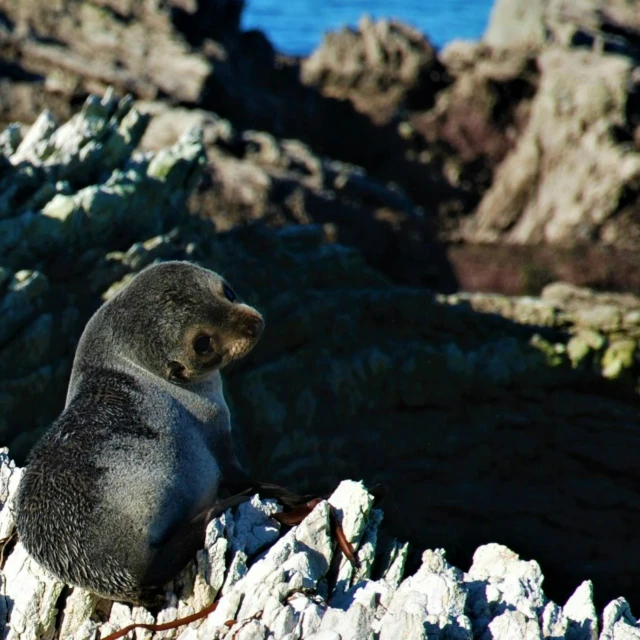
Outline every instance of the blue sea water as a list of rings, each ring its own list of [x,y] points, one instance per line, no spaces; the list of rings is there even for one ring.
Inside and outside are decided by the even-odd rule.
[[[412,25],[427,35],[432,43],[439,48],[454,39],[479,39],[486,28],[493,0],[247,0],[242,24],[245,29],[259,29],[265,32],[278,51],[295,55],[307,55],[320,44],[324,32],[336,30],[344,26],[356,26],[361,16],[366,14],[376,18],[397,18]]]

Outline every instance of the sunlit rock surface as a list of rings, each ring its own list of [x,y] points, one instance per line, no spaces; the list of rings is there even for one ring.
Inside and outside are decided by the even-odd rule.
[[[376,540],[383,516],[361,483],[344,480],[328,500],[319,504],[301,524],[284,532],[269,516],[279,508],[271,501],[262,501],[257,497],[211,522],[208,528],[204,548],[195,559],[168,587],[167,604],[155,616],[141,607],[103,601],[80,589],[66,589],[28,557],[20,542],[11,547],[2,570],[0,588],[0,624],[4,624],[4,638],[18,640],[56,637],[80,640],[101,638],[135,622],[165,622],[194,613],[218,599],[218,608],[205,619],[169,634],[184,640],[250,638],[281,640],[358,640],[366,638],[393,639],[544,638],[582,640],[620,640],[640,637],[640,628],[623,597],[610,603],[599,617],[593,602],[592,583],[584,582],[562,607],[546,597],[542,588],[543,575],[537,562],[521,560],[517,554],[502,545],[488,544],[477,549],[471,567],[466,573],[448,564],[444,550],[424,551],[420,568],[411,576],[404,572],[407,546],[392,540],[379,549]],[[20,474],[5,450],[0,454],[0,530],[7,535],[13,531],[12,500]],[[360,565],[356,570],[335,548],[329,517],[330,504],[357,553]],[[154,638],[151,631],[138,630],[135,637]]]

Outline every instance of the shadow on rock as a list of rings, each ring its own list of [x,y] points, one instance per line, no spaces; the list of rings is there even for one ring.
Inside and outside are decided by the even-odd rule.
[[[422,547],[444,547],[462,567],[479,544],[495,540],[541,562],[550,594],[562,601],[583,579],[594,579],[599,601],[623,593],[637,602],[633,534],[640,497],[635,486],[638,444],[637,357],[638,299],[602,300],[551,290],[541,299],[515,299],[494,295],[436,297],[422,290],[388,286],[353,255],[336,245],[302,252],[288,234],[250,242],[241,235],[231,234],[223,241],[236,263],[244,248],[270,256],[261,270],[255,303],[265,312],[267,327],[263,341],[243,365],[227,375],[232,406],[255,472],[306,493],[331,489],[342,476],[362,478],[370,484],[381,482],[390,489],[384,507],[392,530]],[[251,269],[230,267],[234,281],[254,279]],[[290,268],[285,272],[276,266],[285,254]],[[213,263],[231,265],[221,254]]]

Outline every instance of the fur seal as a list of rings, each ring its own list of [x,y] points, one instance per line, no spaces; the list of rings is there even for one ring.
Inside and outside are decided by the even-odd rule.
[[[91,317],[80,339],[73,366],[65,409],[32,451],[18,491],[16,522],[19,536],[29,554],[58,578],[110,599],[144,603],[153,602],[159,588],[184,567],[202,545],[207,522],[222,509],[247,497],[220,502],[221,487],[246,488],[254,484],[239,463],[234,450],[229,411],[223,395],[220,368],[246,355],[257,342],[265,326],[261,313],[240,301],[227,282],[218,274],[186,262],[166,262],[146,268]]]

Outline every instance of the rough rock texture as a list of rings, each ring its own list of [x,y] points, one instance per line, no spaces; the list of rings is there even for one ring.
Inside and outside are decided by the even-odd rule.
[[[156,150],[177,143],[180,133],[194,126],[201,126],[208,160],[202,183],[190,201],[190,209],[197,215],[204,213],[215,222],[218,233],[259,219],[273,227],[314,224],[324,225],[333,240],[359,249],[367,262],[399,282],[449,292],[456,290],[455,276],[450,271],[442,246],[434,240],[434,229],[424,211],[415,206],[399,186],[376,180],[362,168],[315,154],[309,146],[297,140],[279,139],[265,132],[236,130],[230,122],[206,111],[168,108],[161,103],[137,103],[140,110],[154,115],[141,142],[142,148]]]
[[[458,82],[455,69],[436,53],[428,40],[409,27],[395,21],[374,21],[364,18],[356,30],[345,29],[337,33],[328,33],[320,48],[301,64],[301,80],[329,99],[339,98],[342,104],[351,105],[374,126],[375,136],[373,140],[365,129],[352,130],[346,139],[352,148],[339,150],[344,154],[336,156],[363,165],[372,176],[399,184],[414,201],[424,209],[431,221],[446,227],[446,220],[470,211],[476,206],[490,179],[491,162],[509,146],[501,141],[510,136],[499,131],[510,123],[513,105],[502,107],[499,94],[509,90],[509,81],[502,87],[505,74],[484,66],[473,81],[478,99],[483,93],[485,99],[471,100],[466,87]],[[334,148],[326,148],[326,153],[334,153]]]
[[[191,46],[203,40],[203,27],[210,37],[237,32],[242,3],[238,0],[210,0],[206,2],[136,2],[132,0],[98,0],[87,2],[76,0],[54,3],[41,3],[36,0],[4,0],[1,5],[3,20],[0,42],[6,62],[21,70],[32,83],[43,77],[46,92],[64,94],[69,97],[93,91],[102,93],[109,86],[147,98],[168,95],[177,100],[194,103],[202,98],[213,70],[212,60]]]
[[[82,99],[90,92],[102,93],[111,85],[120,93],[129,92],[141,99],[167,99],[170,103],[212,109],[224,117],[233,117],[234,123],[242,128],[254,128],[312,143],[317,151],[360,164],[365,160],[375,165],[396,152],[401,140],[392,126],[382,133],[367,117],[357,113],[349,103],[325,98],[317,91],[301,84],[297,61],[280,57],[263,34],[256,31],[240,32],[239,21],[243,3],[239,0],[205,0],[139,3],[128,0],[71,0],[40,6],[40,0],[1,0],[0,9],[4,18],[0,36],[0,53],[16,82],[17,94],[13,95],[14,82],[6,83],[7,94],[4,110],[8,118],[30,122],[35,114],[31,105],[25,113],[12,111],[10,107],[43,103],[37,94],[45,93],[47,103],[68,113],[68,103]]]
[[[449,273],[438,279],[444,261],[434,242],[431,210],[465,198],[478,202],[455,180],[443,179],[441,161],[423,162],[413,150],[415,145],[392,117],[397,107],[412,101],[424,109],[444,82],[443,70],[430,43],[408,27],[395,23],[366,23],[366,29],[356,37],[361,55],[372,56],[360,88],[364,101],[370,102],[376,87],[389,87],[384,97],[392,121],[380,126],[367,114],[359,112],[349,100],[339,100],[323,90],[321,81],[306,87],[299,62],[279,56],[260,32],[240,32],[238,24],[242,3],[235,0],[201,0],[190,3],[140,3],[66,0],[39,10],[39,0],[0,2],[6,24],[0,31],[0,57],[10,69],[0,101],[0,117],[32,123],[43,104],[60,117],[68,117],[91,90],[101,95],[108,85],[144,101],[164,104],[165,126],[168,119],[185,120],[185,112],[196,105],[229,119],[237,131],[254,130],[253,139],[272,140],[271,147],[282,144],[280,138],[300,140],[310,147],[302,163],[326,163],[327,157],[358,165],[347,184],[322,184],[325,193],[312,195],[310,208],[318,210],[319,200],[339,199],[337,216],[363,222],[377,237],[365,239],[367,258],[376,253],[389,263],[392,254],[412,264],[400,269],[406,276],[414,271],[418,275],[403,282],[425,285],[447,291],[455,288]],[[274,188],[261,196],[263,205],[286,217],[290,209],[305,210],[309,187],[298,174],[276,177]],[[406,208],[415,209],[406,196],[426,209],[423,220],[406,225]],[[215,188],[208,193],[206,213],[213,214],[227,205],[229,198],[218,200]],[[234,196],[251,198],[252,178],[264,183],[265,176],[242,176],[250,179],[243,196],[231,184]],[[367,81],[376,59],[383,62],[375,81]],[[398,196],[385,184],[393,180],[407,195]],[[368,199],[381,207],[359,206]],[[240,163],[247,158],[239,145]],[[340,240],[360,234],[342,233]],[[406,245],[401,252],[388,245]],[[167,105],[179,108],[167,115]],[[230,175],[228,170],[217,181]]]
[[[586,46],[631,56],[640,60],[640,16],[635,0],[558,0],[541,0],[534,2],[523,0],[496,0],[483,40],[490,45],[499,47],[528,45],[539,46],[549,41],[557,42],[567,46]]]
[[[537,2],[506,2],[497,2],[483,43],[452,43],[433,62],[410,36],[390,31],[389,24],[364,22],[358,30],[328,35],[324,44],[303,64],[303,78],[329,96],[345,97],[361,111],[386,122],[393,120],[407,144],[389,152],[386,161],[402,168],[402,177],[386,164],[375,168],[376,175],[396,180],[418,204],[437,217],[439,237],[446,241],[540,243],[572,246],[589,242],[636,250],[640,243],[638,226],[640,123],[640,36],[637,3],[620,2],[546,0]],[[416,86],[414,79],[402,81],[398,68],[418,69],[421,64],[427,69]],[[389,78],[390,91],[370,88],[381,78]],[[413,100],[415,94],[425,98],[422,105]],[[383,54],[386,50],[401,51],[397,56]],[[419,186],[428,184],[429,194]]]
[[[215,235],[210,220],[180,219],[183,202],[202,163],[201,145],[193,136],[154,157],[130,155],[146,121],[124,104],[93,99],[62,135],[46,116],[27,134],[16,126],[1,136],[0,176],[0,309],[0,439],[19,460],[61,407],[74,346],[89,313],[127,277],[156,259],[191,258],[225,273],[242,295],[266,313],[267,331],[259,349],[227,375],[229,396],[251,467],[263,478],[315,493],[333,489],[344,476],[384,482],[390,489],[385,509],[391,530],[422,547],[445,547],[452,562],[466,567],[476,546],[495,540],[541,562],[550,596],[562,602],[583,579],[595,580],[597,603],[623,595],[637,607],[639,562],[635,547],[638,517],[638,300],[554,287],[538,299],[483,295],[439,296],[395,283],[432,286],[440,274],[428,271],[436,226],[446,239],[569,242],[594,240],[637,248],[638,72],[629,48],[617,55],[571,40],[500,51],[487,45],[454,45],[431,60],[428,47],[397,26],[373,44],[378,53],[400,51],[400,62],[389,56],[370,84],[358,81],[344,101],[330,97],[331,85],[303,86],[298,62],[279,58],[262,35],[237,30],[237,3],[58,3],[42,11],[37,1],[0,2],[6,18],[2,48],[8,70],[3,79],[2,114],[19,104],[40,105],[46,96],[69,113],[90,87],[130,87],[137,97],[174,103],[194,117],[193,101],[229,120],[201,114],[210,157],[207,192],[199,191],[199,207],[225,232]],[[391,83],[385,125],[353,106],[382,79]],[[151,43],[185,65],[182,76],[153,69],[154,55],[128,50]],[[494,629],[536,629],[518,612],[503,611]],[[210,37],[200,27],[213,9],[228,16],[228,26]],[[350,38],[361,54],[366,36],[385,29],[372,24]],[[450,77],[437,79],[425,72],[441,63]],[[621,603],[609,615],[627,616]]]
[[[443,546],[463,564],[478,543],[494,540],[505,542],[542,562],[553,592],[567,597],[571,585],[593,577],[599,598],[621,595],[636,599],[635,535],[638,496],[633,487],[637,433],[638,336],[640,329],[640,302],[635,297],[598,297],[587,291],[551,287],[541,300],[476,295],[438,298],[420,290],[395,287],[365,264],[354,250],[330,243],[321,227],[286,228],[278,232],[253,227],[206,240],[207,226],[189,228],[136,245],[129,252],[112,252],[107,262],[96,266],[91,278],[105,277],[107,265],[118,266],[118,274],[134,272],[153,260],[190,255],[221,272],[267,316],[267,329],[261,344],[242,365],[227,373],[229,398],[253,468],[262,477],[313,492],[331,489],[347,473],[389,486],[386,510],[392,529],[413,541]],[[18,443],[27,438],[22,421]],[[26,405],[16,393],[16,406]]]
[[[168,104],[209,109],[232,121],[235,128],[258,130],[280,137],[298,139],[309,145],[313,153],[362,166],[375,180],[396,182],[432,221],[434,213],[454,217],[474,209],[491,176],[482,162],[460,164],[448,144],[451,139],[462,145],[456,122],[464,130],[475,129],[464,92],[452,117],[433,116],[438,122],[425,133],[402,113],[425,114],[450,78],[430,43],[411,28],[395,22],[362,22],[359,32],[332,35],[315,56],[303,63],[278,56],[262,33],[239,31],[240,1],[202,0],[190,3],[140,3],[67,0],[40,8],[38,0],[1,0],[0,7],[6,20],[0,32],[0,59],[6,66],[0,110],[5,122],[16,120],[31,123],[45,104],[60,118],[67,118],[90,91],[100,94],[111,84],[119,93],[130,92],[138,99],[164,100]],[[479,149],[484,134],[480,131],[472,145],[481,156],[500,154],[503,144],[487,140],[487,150]],[[509,115],[498,115],[487,124],[489,137],[499,138],[500,120],[509,120]],[[487,87],[487,98],[479,113],[490,107],[500,90]],[[432,241],[428,238],[423,249],[429,254]]]
[[[525,561],[503,545],[489,544],[477,549],[467,574],[447,563],[443,549],[424,551],[419,568],[411,576],[404,571],[407,547],[394,540],[380,543],[382,515],[360,482],[345,481],[299,525],[284,533],[269,515],[280,509],[271,501],[262,501],[257,497],[215,520],[208,527],[204,550],[168,587],[167,604],[154,615],[142,608],[103,601],[82,590],[65,588],[28,557],[19,541],[11,548],[0,575],[0,627],[6,640],[53,638],[87,640],[105,636],[134,622],[165,622],[196,612],[218,598],[218,608],[205,619],[174,632],[169,636],[189,640],[256,638],[283,640],[441,639],[532,639],[611,640],[640,637],[640,628],[623,597],[608,604],[600,619],[594,606],[592,582],[581,583],[562,608],[546,597],[542,589],[543,575],[536,561]],[[10,534],[13,527],[12,500],[20,474],[4,450],[0,451],[0,530]],[[329,504],[334,508],[346,535],[356,548],[360,566],[356,569],[337,552],[330,533]],[[136,632],[137,638],[167,637],[142,630]]]
[[[395,123],[405,142],[387,155],[389,163],[402,168],[402,177],[387,165],[375,167],[376,175],[396,180],[418,204],[437,217],[440,238],[450,241],[484,242],[545,243],[572,246],[587,242],[637,249],[640,244],[638,213],[640,186],[640,72],[640,26],[636,3],[556,0],[533,2],[497,2],[483,43],[452,43],[433,61],[407,32],[390,30],[390,24],[364,22],[357,32],[349,31],[329,35],[323,45],[303,64],[303,79],[319,87],[325,95],[345,97],[361,111]],[[417,69],[422,67],[426,73],[402,75],[398,69]],[[371,87],[385,77],[391,89]],[[419,105],[412,96],[421,95],[425,102]],[[386,50],[401,51],[397,56],[383,54]],[[428,184],[429,194],[419,186]]]
[[[226,226],[243,218],[242,208],[269,212],[268,223],[291,224],[307,218],[321,223],[326,201],[336,201],[335,217],[341,219],[340,241],[349,243],[360,235],[354,228],[367,228],[359,247],[371,263],[398,281],[450,291],[454,278],[436,242],[500,242],[575,246],[598,242],[625,251],[640,247],[638,157],[640,146],[640,34],[635,3],[582,0],[498,1],[483,43],[454,43],[439,53],[416,31],[395,21],[362,21],[358,29],[329,34],[318,50],[305,61],[279,56],[261,32],[240,30],[240,0],[205,0],[140,3],[123,0],[67,0],[53,4],[35,0],[0,0],[3,18],[0,37],[0,118],[32,122],[43,105],[66,119],[92,90],[102,94],[109,84],[142,100],[158,102],[174,108],[176,119],[195,107],[216,112],[233,126],[235,150],[216,142],[213,147],[236,158],[204,187],[204,213],[223,220],[219,210],[228,208]],[[367,184],[366,194],[347,193],[310,166],[331,162],[359,165],[348,186]],[[406,202],[389,201],[389,181],[397,184]],[[293,138],[305,144],[304,153],[284,149]],[[407,221],[407,204],[409,209],[421,208],[424,219]],[[404,263],[394,271],[389,265],[401,259]],[[261,149],[246,153],[247,142]],[[292,170],[290,160],[306,165]],[[601,288],[607,285],[607,278],[595,282]],[[569,273],[581,268],[577,259]]]
[[[440,92],[433,110],[411,113],[410,121],[419,133],[430,143],[445,142],[456,152],[454,157],[467,163],[482,157],[494,168],[514,146],[521,131],[528,121],[530,100],[537,90],[538,74],[534,55],[528,51],[506,51],[466,42],[454,42],[441,53],[441,59],[452,81],[450,86]]]
[[[580,311],[569,310],[561,298],[536,300],[475,295],[440,298],[415,290],[364,285],[336,275],[332,285],[325,270],[314,288],[300,290],[291,279],[284,294],[263,297],[268,327],[265,339],[243,366],[228,375],[233,412],[244,433],[249,459],[261,475],[306,490],[332,487],[346,472],[389,486],[388,516],[404,537],[429,545],[443,545],[462,563],[476,544],[497,538],[540,560],[558,586],[603,572],[602,589],[629,594],[634,588],[632,516],[638,496],[632,486],[636,461],[629,458],[637,443],[638,401],[633,393],[638,375],[638,299],[601,303],[592,296]],[[601,527],[604,509],[609,519],[616,512],[617,527]],[[304,253],[300,248],[294,270],[299,272]],[[274,261],[279,252],[274,246],[267,251]],[[326,264],[339,264],[336,254]],[[620,364],[609,367],[609,357]]]
[[[551,47],[536,58],[541,74],[538,90],[531,106],[531,116],[514,150],[497,170],[494,181],[465,230],[465,236],[471,241],[504,241],[518,243],[542,242],[572,244],[576,242],[597,241],[622,247],[637,247],[640,241],[640,229],[637,212],[640,189],[640,152],[630,144],[620,144],[629,137],[627,112],[629,87],[634,84],[633,64],[623,57],[578,50],[568,51],[559,47]]]
[[[597,598],[638,598],[635,544],[639,496],[634,486],[637,447],[640,305],[634,296],[602,299],[589,292],[575,293],[570,289],[541,299],[483,295],[437,296],[423,289],[398,286],[368,264],[358,249],[335,242],[337,222],[272,228],[255,223],[216,235],[210,219],[180,218],[181,204],[201,165],[202,146],[190,137],[153,157],[121,155],[122,168],[44,200],[43,209],[10,207],[11,216],[0,222],[18,230],[4,235],[7,267],[2,294],[4,343],[1,376],[4,440],[19,459],[62,407],[72,351],[89,314],[128,277],[156,259],[190,258],[225,274],[243,296],[265,313],[267,327],[264,338],[250,356],[227,373],[229,398],[251,468],[262,478],[314,493],[332,490],[346,475],[388,485],[387,517],[395,534],[423,547],[446,547],[453,561],[464,565],[479,544],[498,540],[541,562],[549,581],[550,594],[563,600],[580,581],[591,578],[598,584]],[[266,165],[265,176],[301,172],[293,160],[307,157],[303,146],[249,133],[231,134],[230,138],[248,167]],[[29,143],[47,123],[45,119],[13,153],[36,158],[15,168],[28,173],[42,147]],[[53,150],[43,171],[68,171],[77,146],[63,163]],[[308,171],[312,179],[326,179],[334,165]],[[221,172],[234,155],[227,151],[214,161]],[[103,132],[107,141],[119,119],[111,115]],[[96,143],[80,156],[89,159],[106,148]],[[84,123],[96,107],[93,100],[75,122]],[[5,144],[15,150],[14,129]],[[344,168],[348,181],[359,174]],[[72,174],[81,182],[83,173],[78,167]]]
[[[640,238],[638,223],[640,184],[640,80],[640,15],[636,2],[585,0],[550,0],[527,2],[497,0],[481,46],[514,58],[526,54],[535,57],[540,73],[538,88],[530,108],[531,115],[513,150],[495,173],[494,180],[473,216],[463,228],[463,237],[473,242],[550,243],[570,246],[587,242],[637,250]]]
[[[451,80],[450,85],[438,92],[433,109],[409,111],[406,120],[401,126],[411,146],[409,157],[415,156],[425,172],[429,166],[434,182],[432,211],[437,214],[438,237],[448,241],[459,241],[461,220],[472,213],[493,181],[495,170],[518,142],[519,138],[529,119],[531,100],[537,89],[538,73],[534,53],[528,50],[514,50],[502,51],[478,44],[463,42],[453,42],[439,55]]]
[[[446,84],[445,70],[437,57],[434,49],[421,33],[400,22],[383,20],[375,22],[365,17],[360,20],[357,31],[347,28],[340,31],[327,33],[322,44],[301,66],[301,78],[305,84],[322,87],[324,94],[341,99],[349,98],[358,110],[371,116],[374,121],[385,122],[393,116],[400,105],[407,104],[414,108],[429,108],[432,104],[435,93]]]
[[[347,100],[379,125],[378,132],[388,138],[386,153],[375,161],[361,161],[371,173],[399,183],[430,215],[436,215],[440,235],[448,240],[458,239],[459,217],[472,211],[491,182],[494,169],[514,145],[528,117],[528,106],[536,87],[535,53],[526,50],[501,52],[490,47],[472,46],[468,43],[456,43],[437,56],[427,40],[408,27],[393,21],[371,21],[363,18],[357,30],[346,29],[326,35],[324,42],[301,66],[303,82],[318,88],[325,96]],[[388,122],[395,127],[400,137],[399,141],[387,135]]]

